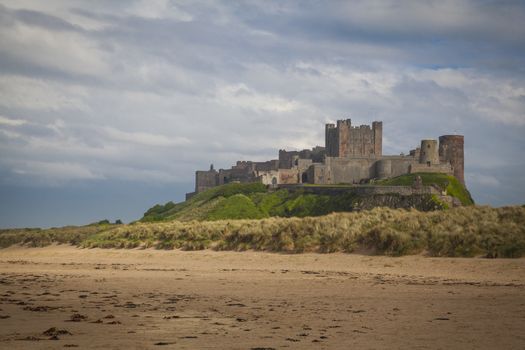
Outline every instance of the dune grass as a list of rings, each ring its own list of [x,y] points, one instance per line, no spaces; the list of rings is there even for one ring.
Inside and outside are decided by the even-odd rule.
[[[86,239],[96,234],[107,230],[118,225],[102,222],[100,223],[82,226],[68,226],[57,228],[44,229],[36,228],[8,229],[0,229],[0,248],[4,248],[15,244],[19,244],[34,247],[40,247],[49,245],[54,243],[63,244],[69,244],[78,245]]]
[[[368,211],[348,213],[337,213],[316,217],[270,218],[246,220],[193,221],[189,222],[176,221],[151,223],[135,223],[127,225],[101,225],[71,228],[73,227],[44,230],[0,230],[0,246],[5,247],[14,244],[40,246],[52,243],[68,243],[87,248],[144,248],[198,250],[206,249],[242,251],[247,249],[287,253],[318,252],[323,253],[364,251],[393,256],[424,253],[431,256],[468,257],[474,256],[515,258],[525,256],[525,208],[518,206],[495,208],[484,206],[468,206],[443,211],[423,212],[412,210],[378,208]]]

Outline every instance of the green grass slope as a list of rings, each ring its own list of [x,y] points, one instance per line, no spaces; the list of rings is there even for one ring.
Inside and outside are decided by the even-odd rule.
[[[259,183],[233,183],[216,187],[196,195],[187,201],[177,204],[170,202],[150,208],[144,215],[140,222],[153,222],[177,220],[182,221],[208,221],[232,219],[258,219],[272,217],[296,217],[319,216],[335,212],[353,211],[357,206],[366,209],[377,206],[400,207],[406,208],[415,207],[423,210],[427,210],[444,207],[430,195],[419,195],[407,200],[398,195],[385,196],[381,195],[365,197],[343,191],[336,194],[315,194],[310,191],[280,189],[269,193],[265,186]],[[454,191],[465,198],[460,198],[464,204],[472,204],[469,194],[454,178],[439,174],[433,177],[423,174],[424,182],[438,184],[450,192]],[[407,176],[394,179],[380,183],[386,185],[401,185],[413,183],[413,177]]]
[[[152,222],[176,220],[183,221],[198,220],[196,221],[234,219],[258,219],[277,216],[282,217],[300,217],[325,215],[334,212],[350,211],[364,201],[369,203],[373,207],[374,201],[381,205],[393,207],[447,208],[435,198],[419,199],[416,206],[412,203],[401,203],[399,197],[397,206],[386,203],[380,198],[361,198],[351,193],[341,193],[334,195],[322,195],[282,189],[272,192],[268,192],[265,185],[258,183],[232,183],[213,188],[198,194],[184,202],[176,204],[172,202],[150,208],[144,215],[140,222]],[[413,184],[416,176],[421,176],[424,185],[436,185],[450,195],[459,199],[463,205],[470,205],[474,204],[469,192],[455,177],[444,174],[429,173],[403,175],[395,178],[377,181],[376,185],[395,186],[409,186]],[[349,185],[341,186],[323,186],[326,187],[349,187]]]
[[[463,205],[472,205],[474,202],[469,192],[454,176],[437,173],[415,173],[413,174],[408,174],[399,176],[394,178],[377,181],[375,183],[376,185],[395,186],[409,186],[414,183],[416,176],[420,176],[424,185],[438,185],[442,190],[446,190],[447,194],[460,200]]]
[[[145,222],[150,222],[176,220],[182,221],[201,220],[216,220],[230,217],[227,215],[233,215],[237,218],[260,218],[266,216],[261,214],[259,210],[253,207],[253,203],[249,204],[246,198],[250,199],[252,195],[266,193],[266,186],[260,183],[232,183],[213,188],[196,195],[184,202],[178,203],[169,202],[163,205],[156,205],[148,210],[140,221]],[[245,217],[239,217],[235,210],[246,215]],[[251,209],[244,208],[244,205],[248,205]],[[238,196],[242,194],[245,198]]]
[[[272,192],[268,192],[265,186],[259,183],[250,183],[246,184],[234,183],[216,187],[198,194],[187,201],[176,204],[169,202],[163,205],[157,205],[149,209],[140,221],[145,222],[172,221],[170,220],[187,221],[195,220],[200,221],[205,220],[209,221],[229,219],[259,219],[277,216],[284,217],[295,217],[318,216],[340,211],[351,211],[356,199],[352,195],[346,194],[333,196],[327,195],[308,194],[300,191],[290,191],[283,189]]]

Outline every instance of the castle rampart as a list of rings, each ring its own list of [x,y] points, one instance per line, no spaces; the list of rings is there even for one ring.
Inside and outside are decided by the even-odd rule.
[[[410,151],[408,155],[382,155],[382,122],[376,121],[371,125],[352,126],[350,119],[338,120],[336,124],[330,123],[325,125],[325,147],[316,147],[299,151],[279,150],[279,159],[263,162],[239,161],[229,169],[214,170],[212,166],[209,171],[197,171],[195,192],[201,192],[209,188],[231,182],[250,182],[259,181],[267,185],[290,185],[306,183],[311,184],[352,184],[367,183],[373,179],[381,179],[399,176],[405,174],[424,172],[434,172],[455,175],[464,185],[464,138],[460,135],[446,135],[439,137],[439,141],[432,139],[422,140],[419,147]]]
[[[377,195],[394,194],[406,196],[415,195],[430,194],[441,195],[442,193],[432,186],[421,186],[419,189],[412,186],[365,186],[340,187],[318,186],[285,186],[287,185],[281,187],[294,191],[300,191],[304,193],[309,193],[321,195],[333,195],[349,193],[360,195]]]

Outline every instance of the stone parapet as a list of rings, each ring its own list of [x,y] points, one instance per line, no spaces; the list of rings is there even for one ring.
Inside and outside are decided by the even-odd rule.
[[[395,194],[406,196],[429,194],[441,195],[441,192],[433,186],[423,186],[420,188],[415,188],[411,186],[381,186],[365,185],[343,186],[328,186],[280,185],[279,188],[283,188],[292,191],[301,191],[307,193],[322,195],[333,195],[351,193],[358,195],[372,195]]]

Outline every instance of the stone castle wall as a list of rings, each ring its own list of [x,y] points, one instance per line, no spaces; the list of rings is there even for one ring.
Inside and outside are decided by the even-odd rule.
[[[202,192],[213,187],[217,186],[218,182],[218,173],[214,170],[212,169],[208,171],[196,171],[195,188],[195,192],[198,193]]]
[[[221,169],[217,172],[212,168],[208,171],[197,171],[195,191],[197,193],[216,186],[232,182],[250,182],[259,181],[267,185],[310,184],[354,184],[365,183],[372,179],[383,179],[412,173],[429,172],[452,174],[464,184],[464,155],[463,150],[464,140],[462,135],[445,135],[436,140],[422,140],[420,147],[410,151],[408,155],[382,155],[382,122],[373,122],[372,126],[366,125],[355,127],[351,125],[351,119],[337,121],[337,124],[325,124],[325,147],[316,147],[299,151],[279,150],[279,158],[264,162],[239,161],[229,169]]]
[[[349,193],[366,196],[377,195],[394,194],[406,196],[428,194],[441,195],[441,192],[431,186],[421,186],[419,189],[411,186],[370,186],[364,185],[348,187],[309,186],[299,186],[296,185],[292,186],[279,186],[287,189],[290,191],[300,191],[305,193],[309,193],[321,195],[335,195]]]

